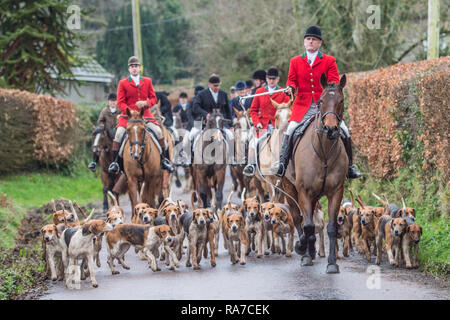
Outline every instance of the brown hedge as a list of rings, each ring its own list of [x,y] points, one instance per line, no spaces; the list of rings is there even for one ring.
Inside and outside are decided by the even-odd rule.
[[[450,92],[449,88],[450,80],[450,73],[447,69],[427,76],[420,80],[418,85],[419,89],[422,93],[420,97],[420,106],[424,124],[422,136],[420,138],[424,143],[425,150],[423,168],[425,169],[437,167],[441,169],[444,175],[444,179],[449,180],[450,176],[449,162],[450,154],[449,138],[450,138],[449,130],[450,120]]]
[[[38,162],[46,164],[52,164],[61,163],[68,160],[72,153],[77,142],[76,136],[77,120],[74,105],[69,101],[13,89],[0,89],[0,164],[0,172],[4,173],[27,168],[30,164]]]
[[[346,92],[348,103],[348,112],[350,116],[349,126],[352,131],[352,138],[359,151],[367,160],[372,175],[382,178],[395,176],[398,169],[405,165],[402,155],[404,145],[400,137],[404,134],[411,136],[415,144],[418,139],[423,139],[426,152],[425,157],[431,159],[428,163],[433,162],[443,171],[448,170],[448,115],[442,116],[445,109],[448,113],[448,77],[450,73],[450,56],[442,58],[411,63],[399,63],[389,67],[368,72],[349,74]],[[417,119],[415,112],[419,105],[422,112],[422,120]],[[421,130],[424,135],[417,135]],[[447,150],[443,151],[446,146]]]

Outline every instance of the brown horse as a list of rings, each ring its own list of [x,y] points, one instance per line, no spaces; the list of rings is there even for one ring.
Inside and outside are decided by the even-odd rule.
[[[346,81],[346,75],[342,76],[339,83],[328,83],[326,76],[322,74],[320,83],[323,89],[321,97],[318,103],[318,112],[294,150],[293,159],[289,164],[287,173],[283,180],[283,185],[286,191],[298,201],[303,217],[303,231],[301,227],[301,218],[296,205],[291,199],[287,198],[291,209],[296,217],[294,221],[301,240],[295,244],[296,252],[302,256],[302,265],[308,266],[312,264],[316,253],[315,248],[315,226],[313,218],[315,204],[324,194],[328,199],[328,208],[329,222],[327,228],[329,240],[329,249],[327,273],[339,273],[339,268],[336,262],[337,216],[343,196],[344,186],[348,164],[348,159],[342,142],[340,138],[340,125],[344,109],[344,98],[343,91]]]
[[[223,115],[214,110],[209,116],[205,129],[196,140],[199,140],[194,145],[194,162],[192,166],[192,172],[194,188],[200,196],[201,206],[204,208],[210,207],[212,198],[212,188],[215,192],[216,204],[217,208],[222,208],[223,192],[223,188],[225,180],[227,147],[222,133],[223,123]]]
[[[145,121],[143,118],[144,108],[139,112],[127,110],[128,119],[127,128],[128,139],[125,144],[123,155],[125,173],[127,177],[128,190],[133,212],[135,207],[138,202],[137,198],[138,190],[144,181],[145,183],[143,193],[143,197],[140,201],[148,204],[152,207],[156,207],[156,198],[162,194],[163,171],[161,168],[160,152],[155,142],[145,128]]]
[[[109,191],[113,192],[113,193],[118,200],[120,195],[116,192],[112,191],[114,186],[119,179],[120,175],[111,174],[108,172],[108,168],[111,163],[114,159],[112,148],[112,144],[114,136],[112,134],[107,128],[103,128],[103,131],[95,136],[92,151],[98,155],[99,157],[100,173],[103,186],[103,212],[106,213],[109,207],[107,193]],[[127,190],[122,190],[124,194]]]

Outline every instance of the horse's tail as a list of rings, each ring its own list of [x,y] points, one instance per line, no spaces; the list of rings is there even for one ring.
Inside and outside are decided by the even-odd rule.
[[[197,202],[198,201],[196,192],[194,190],[191,194],[191,204],[193,211],[196,210],[195,202]]]
[[[113,201],[114,202],[114,206],[118,206],[118,202],[117,199],[112,192],[108,190],[107,194],[108,194]]]

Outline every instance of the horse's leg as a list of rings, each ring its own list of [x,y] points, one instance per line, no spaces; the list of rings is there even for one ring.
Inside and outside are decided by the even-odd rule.
[[[131,212],[134,212],[134,209],[137,203],[137,195],[138,193],[137,188],[138,184],[137,179],[133,178],[134,177],[129,177],[128,180],[127,185],[128,183],[128,191],[131,204]]]
[[[337,224],[336,222],[337,218],[337,214],[339,210],[341,201],[343,196],[343,184],[335,193],[328,197],[328,204],[329,222],[327,227],[327,231],[329,240],[329,250],[328,263],[326,271],[328,273],[339,273],[339,267],[336,262],[336,252],[337,230]]]
[[[309,199],[308,195],[303,191],[305,190],[300,190],[298,200],[299,205],[301,206],[301,210],[304,214],[305,224],[304,222],[303,233],[300,237],[299,252],[302,256],[301,262],[302,266],[312,266],[313,264],[312,260],[315,258],[315,225],[313,220],[314,208],[315,204],[313,200]]]
[[[220,171],[217,176],[217,182],[216,187],[217,185],[217,190],[215,195],[216,199],[216,207],[218,208],[222,208],[223,196],[223,188],[225,180],[225,176],[226,166],[225,169]]]

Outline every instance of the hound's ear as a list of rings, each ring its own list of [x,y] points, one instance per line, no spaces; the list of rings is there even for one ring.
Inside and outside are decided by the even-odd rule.
[[[326,77],[325,73],[323,73],[321,74],[320,83],[323,89],[325,89],[328,85],[327,77]]]
[[[82,235],[85,236],[91,233],[90,229],[90,225],[87,225],[83,227],[82,230]]]
[[[56,235],[58,238],[60,235],[60,233],[56,224],[55,226],[54,224]]]
[[[394,222],[393,218],[390,222],[390,229],[393,230],[393,220]]]
[[[175,234],[171,226],[170,228],[170,235],[175,236]]]
[[[419,225],[420,234],[422,237],[422,231],[423,233],[422,229],[421,225],[420,227]]]
[[[92,223],[91,225],[90,223],[89,230],[90,232],[94,234],[97,234],[98,232],[98,228],[97,230],[96,224]]]
[[[409,233],[410,229],[410,225],[408,225],[406,229],[406,232]]]
[[[261,204],[260,198],[258,194],[256,197],[257,202],[260,204]]]
[[[40,231],[41,234],[44,234],[44,227],[42,227]]]
[[[157,235],[157,236],[161,238],[162,237],[160,229],[160,226],[156,226],[158,227],[155,227],[155,232]]]
[[[341,77],[340,81],[340,85],[339,83],[341,89],[343,89],[345,87],[346,83],[346,76],[345,74]]]
[[[126,113],[129,119],[131,117],[131,113],[129,109],[130,108],[126,108]]]
[[[412,208],[412,213],[414,219],[416,215],[416,212],[414,208]]]

